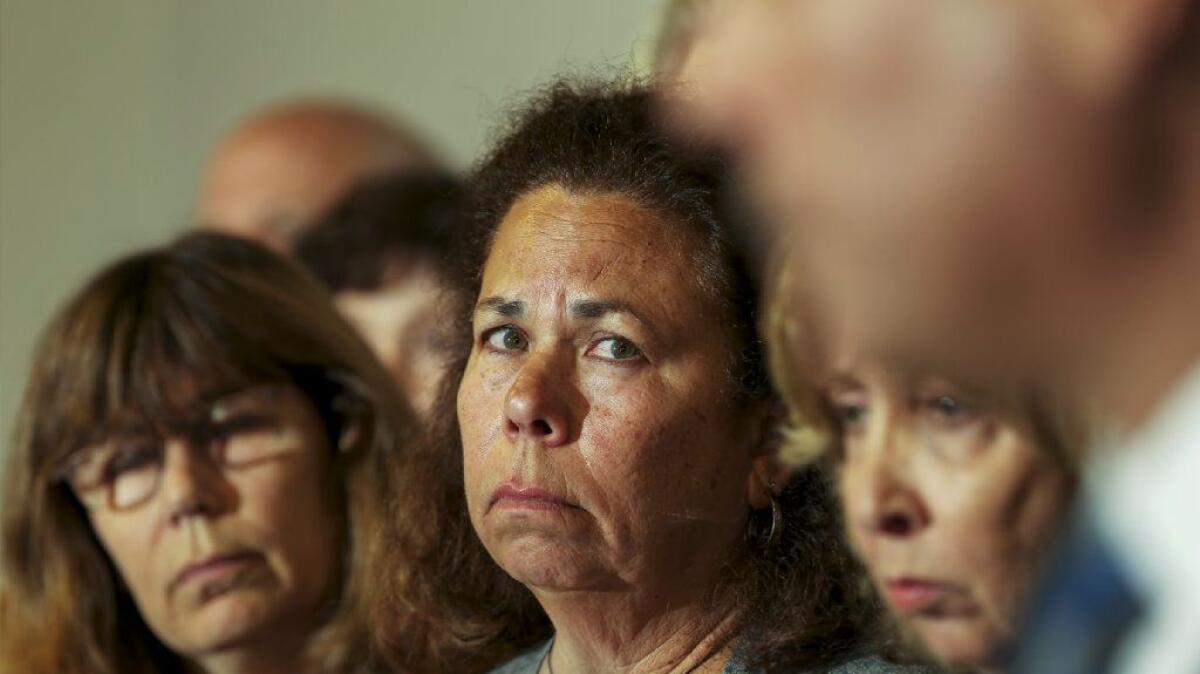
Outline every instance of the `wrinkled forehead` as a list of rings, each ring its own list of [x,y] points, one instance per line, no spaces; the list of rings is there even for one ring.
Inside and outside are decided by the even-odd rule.
[[[648,298],[686,295],[690,286],[699,289],[691,261],[695,258],[699,237],[687,231],[687,226],[619,194],[604,193],[577,194],[552,185],[534,191],[516,201],[497,229],[484,269],[483,294],[504,293],[523,285],[526,291],[573,289],[606,296],[616,293],[643,294]]]
[[[583,248],[599,250],[607,253],[641,249],[656,252],[679,248],[679,240],[685,237],[684,229],[669,216],[647,207],[624,195],[611,192],[575,192],[553,184],[529,192],[514,202],[499,226],[494,245],[574,249]]]

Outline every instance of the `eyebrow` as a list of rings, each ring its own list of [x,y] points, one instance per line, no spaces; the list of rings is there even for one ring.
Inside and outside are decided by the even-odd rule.
[[[570,315],[575,318],[588,319],[599,319],[609,314],[617,313],[630,315],[641,323],[646,323],[628,303],[616,300],[578,300],[571,303],[569,310]]]
[[[819,380],[819,389],[825,393],[851,391],[861,390],[866,388],[862,381],[855,377],[843,372],[835,372]]]
[[[585,299],[575,301],[570,304],[568,312],[571,318],[593,320],[599,319],[611,314],[626,314],[649,328],[650,324],[629,303],[618,300],[603,300]],[[481,300],[477,303],[475,311],[489,310],[504,317],[520,317],[526,314],[527,304],[521,300],[510,299],[500,296],[493,296]]]
[[[475,312],[477,313],[484,309],[488,309],[499,315],[506,317],[519,317],[524,315],[526,311],[526,303],[521,300],[515,300],[509,299],[499,296],[493,296],[480,300],[475,307]]]

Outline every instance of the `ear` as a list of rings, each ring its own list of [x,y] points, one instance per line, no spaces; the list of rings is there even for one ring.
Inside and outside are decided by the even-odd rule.
[[[337,443],[337,450],[342,453],[348,453],[359,447],[365,435],[364,423],[361,417],[354,417],[346,420],[341,429]]]
[[[1050,17],[1058,24],[1056,31],[1068,47],[1069,65],[1091,92],[1100,95],[1122,95],[1138,84],[1145,72],[1171,41],[1194,0],[1054,0],[1055,7],[1057,16]]]
[[[339,401],[338,410],[341,419],[336,448],[339,453],[349,453],[361,447],[367,440],[372,427],[371,416],[366,406],[357,401],[350,403],[344,399]]]
[[[747,488],[747,499],[751,509],[760,509],[769,508],[773,497],[777,496],[795,472],[794,467],[788,466],[779,460],[778,452],[780,441],[779,430],[787,414],[786,407],[781,400],[774,399],[763,402],[755,408],[751,417],[756,425],[755,434],[756,441],[751,457],[751,470],[748,477]]]
[[[747,501],[751,508],[756,510],[769,508],[773,499],[777,497],[793,476],[797,468],[790,466],[786,466],[773,454],[764,454],[754,459],[747,483]]]

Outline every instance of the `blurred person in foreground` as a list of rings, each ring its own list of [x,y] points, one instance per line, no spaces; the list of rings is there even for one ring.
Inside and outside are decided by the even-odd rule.
[[[60,311],[40,342],[4,477],[0,591],[0,670],[14,674],[148,674],[162,672],[225,674],[369,673],[390,671],[371,619],[383,598],[374,589],[389,570],[380,566],[392,497],[400,490],[400,459],[415,437],[414,420],[366,345],[339,316],[319,285],[299,269],[249,241],[216,234],[191,234],[172,244],[124,257],[97,275]]]
[[[414,408],[424,417],[431,412],[448,361],[442,319],[443,290],[446,283],[448,249],[456,219],[460,185],[454,177],[444,173],[404,171],[386,174],[365,180],[322,216],[296,243],[295,256],[329,288],[339,309],[360,332],[395,379]]]
[[[793,474],[775,462],[776,398],[765,377],[757,320],[757,289],[718,206],[723,173],[720,158],[674,145],[655,122],[651,90],[625,81],[585,84],[560,81],[526,104],[468,180],[463,317],[471,317],[456,401],[467,520],[496,564],[532,595],[549,620],[542,642],[495,671],[507,674],[619,672],[911,672],[874,656],[875,605],[860,601],[857,570],[843,546],[825,473],[813,466]],[[428,570],[425,583],[453,569]]]
[[[1087,439],[1084,415],[1043,387],[981,389],[964,385],[932,372],[915,370],[856,348],[848,341],[822,345],[791,285],[796,270],[781,265],[768,306],[767,332],[772,372],[789,412],[783,458],[800,464],[823,459],[832,463],[850,543],[869,571],[876,591],[887,603],[901,640],[948,666],[971,672],[999,671],[1031,592],[1061,532],[1078,480],[1079,456]]]
[[[793,239],[804,278],[799,287],[827,330],[920,368],[929,366],[967,380],[991,383],[1046,378],[1097,400],[1114,440],[1092,449],[1087,461],[1083,506],[1034,610],[1014,660],[1018,671],[1194,672],[1200,670],[1200,538],[1194,520],[1200,501],[1200,244],[1200,3],[1195,0],[1086,0],[993,2],[981,0],[792,0],[741,3],[708,26],[720,54],[697,87],[700,96],[673,104],[690,131],[722,139],[739,153],[762,208]]]
[[[710,42],[701,40],[706,34],[705,29],[710,19],[709,15],[713,10],[714,3],[725,0],[669,0],[665,5],[654,47],[652,70],[656,81],[669,86],[691,80],[693,73],[704,66],[707,58],[712,53],[706,48]]]
[[[265,110],[242,123],[218,144],[205,171],[198,206],[198,220],[204,228],[254,239],[281,253],[290,253],[298,236],[362,179],[390,171],[439,169],[439,164],[425,142],[412,131],[373,112],[344,102],[315,100],[287,103]]]

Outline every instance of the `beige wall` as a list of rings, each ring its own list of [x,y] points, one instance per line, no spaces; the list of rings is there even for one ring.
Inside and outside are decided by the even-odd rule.
[[[403,116],[427,133],[450,162],[465,167],[481,146],[500,109],[557,72],[623,67],[645,50],[660,4],[652,0],[243,0],[108,0],[82,3],[63,0],[0,0],[0,430],[7,443],[32,349],[42,327],[61,301],[101,265],[124,251],[163,240],[187,226],[194,189],[207,147],[244,113],[281,98],[316,94],[348,97]]]

